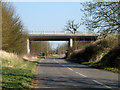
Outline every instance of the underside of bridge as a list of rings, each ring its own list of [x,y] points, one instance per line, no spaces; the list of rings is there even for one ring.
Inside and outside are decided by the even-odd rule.
[[[31,42],[32,41],[68,41],[69,43],[68,42],[70,48],[71,47],[73,46],[73,42],[74,40],[79,41],[95,41],[97,39],[97,35],[47,35],[49,34],[45,35],[40,35],[34,34],[36,35],[29,35],[29,38],[27,40],[27,53],[30,54]]]
[[[69,41],[71,39],[75,39],[80,41],[84,40],[82,41],[91,41],[92,39],[92,41],[96,40],[97,36],[95,35],[90,36],[92,35],[30,35],[29,37],[30,41]]]

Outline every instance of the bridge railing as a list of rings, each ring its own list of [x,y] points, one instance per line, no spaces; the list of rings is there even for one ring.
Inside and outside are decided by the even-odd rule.
[[[57,34],[70,35],[74,35],[69,31],[28,31],[28,34],[52,34],[57,35]],[[94,32],[90,31],[78,31],[77,30],[76,35],[80,34],[84,35],[88,34],[86,35],[91,34],[96,34]]]

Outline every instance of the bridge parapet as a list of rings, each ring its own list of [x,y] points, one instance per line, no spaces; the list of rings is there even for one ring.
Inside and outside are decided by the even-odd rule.
[[[50,34],[55,35],[60,35],[58,34],[63,35],[61,34],[66,35],[74,35],[69,31],[28,31],[29,34],[39,34],[37,35],[41,34],[39,35],[44,34],[42,35],[46,34],[45,35],[49,34],[50,36]],[[91,31],[77,31],[75,35],[93,35],[94,34],[95,36],[95,33]]]

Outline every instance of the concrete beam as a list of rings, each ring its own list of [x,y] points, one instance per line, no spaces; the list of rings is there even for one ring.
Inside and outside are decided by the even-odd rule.
[[[73,45],[73,39],[71,37],[69,43],[70,45],[68,46],[72,47]]]
[[[30,54],[31,44],[30,46],[30,41],[31,40],[27,39],[27,54]]]
[[[90,35],[92,36],[88,35],[75,35],[77,36],[69,35],[49,35],[51,34],[45,35],[38,35],[34,34],[36,35],[29,35],[30,42],[31,41],[69,41],[71,37],[72,38],[76,38],[77,41],[92,41],[90,40],[95,41],[96,40],[98,36],[96,35]]]

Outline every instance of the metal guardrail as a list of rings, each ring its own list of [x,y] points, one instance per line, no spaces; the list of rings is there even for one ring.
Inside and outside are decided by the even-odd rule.
[[[52,34],[57,35],[57,34],[70,35],[74,35],[69,31],[28,31],[29,34]],[[78,35],[81,34],[81,35],[92,34],[92,35],[96,33],[89,31],[78,31],[74,34]]]

